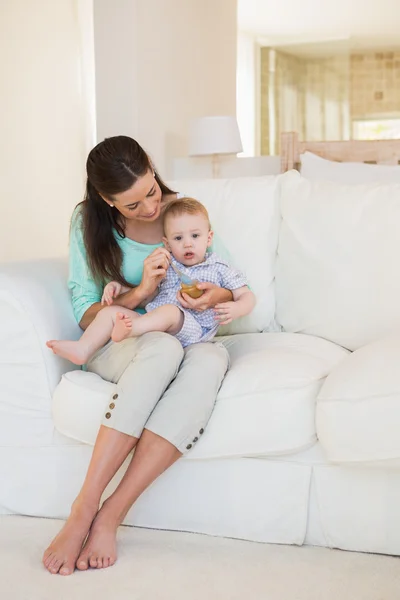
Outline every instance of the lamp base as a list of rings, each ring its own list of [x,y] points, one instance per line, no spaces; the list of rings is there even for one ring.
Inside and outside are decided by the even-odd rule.
[[[212,154],[212,177],[215,178],[219,178],[220,172],[220,159],[218,154]]]

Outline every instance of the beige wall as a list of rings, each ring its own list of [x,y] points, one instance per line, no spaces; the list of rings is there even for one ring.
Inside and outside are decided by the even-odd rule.
[[[23,259],[65,255],[67,251],[69,221],[74,205],[82,199],[84,158],[86,149],[85,109],[81,86],[80,55],[81,40],[75,3],[71,0],[14,0],[2,5],[0,23],[0,68],[2,76],[2,94],[0,120],[1,141],[0,148],[1,209],[0,232],[0,260]]]
[[[107,136],[124,133],[133,136],[148,150],[162,175],[167,178],[171,176],[173,158],[187,156],[187,139],[189,123],[193,117],[236,113],[236,0],[146,0],[115,0],[112,4],[107,0],[95,0],[95,30],[96,76],[98,114],[97,127],[99,141]]]
[[[362,54],[352,54],[350,62],[350,73],[351,77],[350,98],[351,114],[354,119],[359,119],[371,117],[378,117],[384,115],[400,115],[400,51],[396,52],[382,52]]]

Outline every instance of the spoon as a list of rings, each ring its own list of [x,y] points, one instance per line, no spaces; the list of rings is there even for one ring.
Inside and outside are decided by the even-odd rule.
[[[183,284],[188,286],[195,285],[196,282],[190,278],[182,272],[171,262],[172,263],[170,263],[173,269],[180,279]]]
[[[204,290],[199,290],[197,287],[198,281],[190,279],[188,276],[183,273],[172,263],[170,263],[173,269],[180,279],[181,281],[181,291],[187,294],[192,298],[196,299],[200,297],[204,292]]]

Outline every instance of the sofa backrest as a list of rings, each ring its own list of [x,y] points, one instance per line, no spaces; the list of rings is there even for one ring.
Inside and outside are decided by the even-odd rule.
[[[173,181],[168,184],[174,189],[196,198],[207,206],[217,238],[216,251],[220,251],[218,240],[226,247],[231,262],[246,273],[250,285],[257,297],[257,306],[252,314],[221,329],[221,334],[282,330],[319,336],[352,350],[376,340],[400,326],[400,184],[387,184],[348,185],[308,180],[293,171],[279,176],[249,178]],[[25,262],[19,267],[11,265],[1,267],[0,290],[10,309],[10,298],[24,298],[28,284],[31,295],[38,294],[38,299],[29,299],[24,312],[32,322],[37,318],[43,320],[44,338],[79,335],[79,329],[73,319],[66,282],[65,266],[48,263],[46,276],[53,283],[45,288],[40,279],[44,272],[42,267],[32,268]],[[56,289],[60,289],[60,317],[46,313],[46,301],[39,294],[54,297]],[[12,318],[2,306],[3,335],[7,337],[7,320]],[[4,338],[5,359],[9,359],[9,349]],[[51,353],[46,353],[46,360],[55,360]],[[60,331],[65,325],[70,333]]]
[[[175,190],[197,199],[207,207],[216,237],[215,250],[221,254],[219,240],[226,248],[232,263],[247,275],[250,286],[257,297],[257,305],[252,314],[225,327],[220,328],[219,334],[246,333],[268,330],[274,327],[275,299],[274,284],[276,251],[278,239],[280,219],[278,201],[279,176],[248,178],[170,181],[169,185]]]
[[[276,283],[277,320],[286,331],[306,333],[325,338],[351,350],[376,340],[400,326],[400,184],[378,184],[353,185],[307,180],[294,170],[280,177],[280,203],[282,219],[277,257]]]

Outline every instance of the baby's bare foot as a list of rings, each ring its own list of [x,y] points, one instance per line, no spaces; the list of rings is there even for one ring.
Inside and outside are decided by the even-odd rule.
[[[57,340],[49,340],[46,344],[53,352],[53,353],[62,357],[77,365],[82,365],[86,363],[89,358],[89,354],[87,348],[79,341]]]
[[[90,567],[95,568],[106,568],[115,564],[117,558],[116,543],[116,534],[118,526],[115,521],[107,516],[107,511],[102,508],[99,512],[94,520],[87,540],[76,562],[76,567],[80,570],[86,570]]]
[[[132,318],[122,313],[117,313],[115,323],[112,331],[111,338],[114,342],[119,342],[123,340],[132,335]]]
[[[68,575],[72,574],[75,568],[75,564],[88,533],[92,522],[98,508],[97,506],[90,507],[80,505],[77,500],[72,509],[71,514],[61,531],[55,538],[45,552],[43,556],[43,563],[47,570],[53,574]]]

